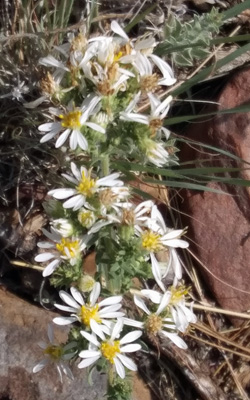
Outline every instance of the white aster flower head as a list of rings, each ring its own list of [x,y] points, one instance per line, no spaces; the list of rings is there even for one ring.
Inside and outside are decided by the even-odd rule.
[[[123,320],[126,325],[134,326],[141,329],[145,331],[147,335],[152,336],[157,336],[157,335],[166,337],[170,340],[177,346],[185,350],[187,347],[186,343],[179,337],[176,331],[176,326],[167,308],[169,303],[171,294],[167,292],[162,295],[156,291],[151,290],[151,297],[147,297],[151,299],[153,298],[155,299],[154,303],[159,303],[159,304],[155,312],[151,312],[144,301],[140,296],[134,296],[134,301],[137,306],[146,313],[146,318],[142,321],[136,321],[126,318]]]
[[[101,285],[97,281],[94,285],[89,297],[89,301],[87,304],[80,292],[75,288],[71,286],[71,295],[64,291],[60,291],[59,294],[60,297],[67,305],[54,304],[57,308],[63,311],[70,312],[72,316],[66,317],[58,317],[54,318],[53,322],[59,325],[68,325],[78,321],[88,329],[91,329],[95,334],[101,338],[105,338],[103,332],[108,332],[108,325],[110,324],[110,320],[121,317],[125,314],[119,310],[122,306],[121,302],[122,300],[122,296],[112,296],[104,299],[98,302],[101,290]]]
[[[96,220],[96,216],[94,212],[90,210],[84,208],[80,208],[82,209],[79,209],[77,217],[81,225],[86,228],[89,229],[93,226]]]
[[[54,336],[53,328],[52,324],[48,324],[48,337],[49,341],[48,343],[42,342],[38,343],[39,346],[43,351],[44,358],[37,364],[33,367],[33,373],[36,373],[40,371],[45,367],[50,364],[55,365],[59,375],[61,383],[63,381],[63,374],[64,374],[73,380],[74,377],[70,369],[67,364],[67,361],[71,359],[77,353],[74,350],[76,343],[72,342],[64,346],[59,345],[55,343]]]
[[[49,261],[49,264],[45,268],[43,272],[44,277],[51,275],[58,266],[63,262],[67,262],[71,265],[75,265],[82,257],[82,252],[87,248],[87,244],[91,237],[90,235],[81,237],[69,237],[65,238],[58,233],[51,226],[51,232],[47,231],[46,229],[42,229],[42,231],[49,241],[43,242],[38,242],[38,246],[42,249],[47,249],[48,251],[40,254],[35,257],[35,261],[40,262],[45,262]]]
[[[155,137],[158,133],[162,134],[163,132],[168,139],[169,134],[168,130],[161,125],[163,125],[163,121],[167,114],[169,110],[171,101],[173,100],[172,96],[168,96],[162,103],[157,97],[150,93],[148,94],[150,101],[151,106],[151,110],[149,115],[132,112],[135,108],[136,104],[138,103],[141,91],[139,92],[130,103],[126,109],[120,113],[120,119],[125,121],[134,122],[146,125],[149,127],[151,137]],[[145,143],[145,147],[147,147],[149,143]]]
[[[78,368],[85,368],[97,362],[101,358],[106,359],[114,368],[120,378],[124,379],[126,374],[124,366],[125,367],[133,371],[137,371],[137,367],[133,360],[128,357],[124,354],[135,352],[141,349],[141,344],[134,343],[143,333],[139,330],[133,331],[120,338],[120,336],[123,326],[123,319],[119,319],[110,330],[110,332],[107,336],[102,338],[102,341],[98,341],[95,335],[89,333],[84,331],[81,331],[82,336],[89,341],[90,345],[88,350],[84,350],[79,353],[79,356],[84,359],[79,363]]]
[[[151,261],[152,265],[152,270],[154,277],[156,281],[163,291],[165,290],[164,286],[162,282],[162,278],[166,276],[170,268],[172,268],[177,279],[181,279],[182,275],[182,271],[180,261],[177,253],[175,248],[187,248],[189,245],[189,243],[180,237],[186,233],[186,229],[178,229],[180,230],[171,229],[167,227],[161,214],[156,205],[152,207],[151,217],[148,221],[148,229],[142,233],[142,247],[150,252]],[[166,266],[165,272],[163,272],[159,263],[156,258],[155,253],[163,249],[167,250],[169,254],[169,260]]]
[[[61,121],[50,122],[43,124],[38,127],[39,131],[44,135],[40,141],[42,143],[46,142],[55,137],[60,133],[56,141],[55,147],[58,148],[62,146],[70,136],[69,144],[71,149],[74,150],[79,146],[83,150],[88,150],[88,145],[87,140],[81,131],[85,126],[101,133],[105,133],[105,129],[102,127],[88,120],[93,111],[99,103],[100,99],[98,96],[91,95],[86,98],[81,107],[75,107],[72,101],[70,102],[67,108],[63,111],[55,108],[50,108],[51,114],[59,118]]]
[[[129,237],[135,233],[133,232],[141,232],[142,230],[141,226],[145,226],[146,222],[149,217],[153,203],[150,199],[137,205],[129,202],[118,202],[114,205],[115,213],[106,214],[105,218],[99,221],[90,229],[89,234],[97,232],[103,227],[107,225],[114,224],[118,225],[121,229],[121,233],[124,238]],[[124,237],[123,232],[126,236]]]
[[[60,218],[52,221],[51,224],[55,232],[62,236],[63,237],[67,237],[72,236],[74,232],[74,228],[70,220],[69,220],[65,218]]]
[[[111,174],[99,179],[97,178],[92,178],[92,173],[82,166],[79,170],[73,162],[71,164],[71,169],[72,175],[66,174],[62,174],[63,177],[75,185],[75,188],[61,188],[52,190],[47,193],[57,199],[69,199],[63,203],[63,208],[71,208],[74,210],[78,210],[84,206],[87,206],[97,198],[100,191],[105,188],[110,188],[114,189],[123,186],[123,182],[119,180],[120,174],[116,173]]]
[[[176,329],[183,333],[186,331],[190,323],[197,323],[197,318],[192,309],[192,303],[189,308],[185,305],[186,297],[189,293],[189,289],[183,285],[179,285],[177,286],[173,286],[169,289],[164,292],[164,294],[158,292],[157,291],[145,289],[141,290],[141,294],[146,297],[150,299],[153,303],[158,304],[162,301],[163,296],[165,295],[168,300],[165,305],[165,310],[172,314],[171,315],[176,327]]]

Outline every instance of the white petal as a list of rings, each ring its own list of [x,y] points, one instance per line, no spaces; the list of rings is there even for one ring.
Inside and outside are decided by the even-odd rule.
[[[118,338],[123,327],[123,319],[118,319],[112,331],[111,338],[111,340],[113,340],[117,338],[117,336]]]
[[[71,131],[70,129],[66,129],[58,138],[55,144],[55,147],[58,148],[62,146],[64,144],[68,137]]]
[[[79,170],[74,162],[71,162],[71,169],[72,173],[77,180],[78,181],[82,180],[81,179],[81,175],[80,170]]]
[[[81,335],[84,337],[91,343],[98,347],[100,346],[98,345],[100,345],[98,341],[94,335],[89,333],[85,331],[80,331]]]
[[[70,312],[71,312],[71,313],[76,311],[75,308],[70,307],[58,304],[54,304],[55,307],[63,311]]]
[[[139,328],[141,328],[142,329],[144,325],[144,323],[139,321],[134,320],[127,318],[123,318],[123,321],[125,325],[132,326]]]
[[[66,292],[62,290],[60,290],[59,293],[60,298],[68,305],[71,307],[72,307],[76,310],[78,310],[80,309],[80,305]]]
[[[54,341],[54,336],[53,327],[51,323],[49,323],[48,326],[48,330],[47,332],[50,343],[53,343]]]
[[[83,195],[80,194],[75,196],[63,203],[63,207],[66,208],[73,208],[73,206],[75,210],[81,208],[82,205],[84,204],[85,198]],[[75,208],[76,207],[78,208]]]
[[[61,128],[61,124],[57,122],[48,122],[50,123],[46,123],[39,126],[38,129],[41,132],[47,132],[54,131],[56,127],[57,128],[59,129],[58,131],[58,133]]]
[[[90,300],[90,305],[92,308],[95,304],[100,294],[101,290],[101,286],[99,282],[96,282],[94,285],[93,290],[91,292],[89,302]]]
[[[141,345],[139,344],[128,344],[128,345],[121,347],[120,346],[120,351],[123,352],[133,352],[137,351],[141,349]]]
[[[122,364],[118,358],[116,356],[114,359],[114,362],[117,374],[119,375],[121,379],[124,379],[125,377],[125,370]]]
[[[90,322],[90,326],[93,332],[99,337],[103,340],[105,340],[105,337],[101,328],[101,325],[97,323],[94,319],[91,319]]]
[[[145,303],[140,297],[135,295],[134,298],[134,303],[140,308],[148,315],[150,315],[150,312]]]
[[[100,308],[101,307],[114,304],[118,303],[122,301],[122,296],[112,296],[108,298],[103,300],[99,303]]]
[[[57,317],[53,319],[53,321],[56,325],[60,325],[62,326],[71,324],[77,321],[77,318],[75,317]]]
[[[141,293],[148,298],[154,303],[156,304],[160,304],[162,298],[162,294],[154,290],[147,289],[143,289],[142,288]]]
[[[73,150],[75,150],[77,146],[77,132],[74,130],[73,130],[70,137],[70,143],[69,141],[70,147]]]
[[[80,305],[84,305],[85,303],[81,294],[76,288],[72,286],[70,289],[71,293],[73,297]]]
[[[116,357],[122,362],[124,366],[130,370],[135,371],[137,371],[137,366],[134,362],[133,360],[126,356],[122,354],[117,354]]]
[[[162,334],[170,339],[174,344],[180,348],[185,349],[187,349],[187,344],[175,333],[170,333],[165,331],[161,331]]]
[[[150,255],[151,259],[152,269],[152,272],[154,277],[157,283],[162,290],[164,292],[165,292],[165,288],[163,282],[161,280],[161,272],[159,264],[156,258],[152,252]]]
[[[74,195],[75,193],[76,195],[76,191],[75,189],[67,188],[57,188],[59,189],[54,189],[48,192],[48,196],[49,195],[55,198],[61,200],[59,199],[64,199]]]
[[[92,129],[99,132],[104,134],[105,133],[105,129],[99,125],[95,123],[90,122],[86,122],[86,126],[87,126]]]
[[[40,371],[47,365],[48,365],[49,361],[49,359],[43,359],[43,360],[39,362],[35,367],[34,365],[33,372],[34,373],[36,373]]]
[[[42,253],[40,254],[35,257],[35,261],[38,262],[45,262],[53,258],[55,258],[55,254],[49,253]]]
[[[114,20],[111,23],[111,27],[112,31],[123,38],[127,41],[129,41],[129,38],[125,32],[118,23]]]
[[[127,334],[120,340],[120,344],[123,344],[130,343],[136,340],[140,337],[141,337],[142,333],[142,331],[136,330],[138,331],[133,331]]]
[[[61,260],[55,259],[57,260],[53,260],[51,263],[50,262],[44,270],[42,275],[44,276],[42,277],[46,277],[52,274],[58,265],[59,265],[60,261]]]
[[[95,357],[100,356],[100,351],[98,350],[99,351],[89,350],[84,350],[80,352],[79,355],[82,358],[91,358]]]
[[[169,291],[165,292],[163,296],[162,297],[161,302],[157,310],[156,314],[159,315],[166,307],[169,303],[171,299],[171,292],[167,292]]]
[[[85,151],[86,150],[88,149],[88,143],[86,139],[81,133],[82,132],[78,132],[76,133],[77,137],[77,141],[80,148]]]
[[[78,368],[84,368],[89,366],[97,361],[100,357],[100,355],[92,358],[85,359],[78,364]]]

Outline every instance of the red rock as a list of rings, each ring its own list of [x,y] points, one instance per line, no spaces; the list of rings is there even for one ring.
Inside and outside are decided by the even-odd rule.
[[[184,223],[189,226],[188,236],[195,242],[190,246],[209,270],[206,270],[200,266],[201,271],[220,305],[226,309],[244,312],[250,308],[250,188],[240,187],[211,183],[207,186],[226,191],[227,195],[208,192],[182,191],[183,201],[180,209],[191,216],[184,218]],[[188,138],[226,150],[249,162],[250,162],[250,112],[248,113],[239,113],[217,116],[209,122],[194,124],[187,135]],[[250,68],[239,72],[232,78],[223,90],[218,99],[219,110],[232,108],[250,102]],[[196,166],[248,167],[248,165],[221,155],[217,156],[210,150],[201,147],[201,152],[186,145],[181,152],[184,161],[196,160]],[[231,173],[232,176],[250,179],[250,170],[246,170],[239,173]],[[209,161],[203,162],[204,158]]]

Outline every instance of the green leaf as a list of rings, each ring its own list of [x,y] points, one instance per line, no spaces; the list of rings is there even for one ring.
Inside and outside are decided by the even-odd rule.
[[[212,188],[204,185],[187,182],[163,181],[165,180],[148,179],[148,178],[143,181],[145,182],[152,183],[162,185],[164,185],[168,187],[176,188],[180,188],[193,190],[204,191],[212,192],[220,194],[227,194],[227,193],[221,190]]]
[[[171,95],[176,96],[177,96],[191,88],[192,86],[201,81],[207,78],[217,70],[228,64],[232,61],[244,54],[248,51],[250,51],[250,43],[247,44],[239,48],[214,64],[210,66],[205,68],[193,77],[172,92],[171,91]]]
[[[238,15],[244,11],[245,10],[250,8],[250,0],[245,0],[243,3],[235,5],[235,6],[222,13],[222,17],[224,21],[228,19],[232,18]]]

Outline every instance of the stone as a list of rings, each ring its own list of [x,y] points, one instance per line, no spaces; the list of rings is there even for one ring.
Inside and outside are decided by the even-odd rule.
[[[227,194],[218,194],[210,192],[200,192],[185,190],[181,191],[181,211],[188,215],[183,217],[184,224],[189,226],[188,235],[191,240],[191,248],[205,266],[197,265],[220,305],[225,309],[241,312],[247,311],[250,307],[250,209],[250,188],[213,183],[207,185],[214,189],[223,190]],[[228,152],[232,153],[250,163],[250,112],[222,115],[218,115],[208,122],[202,122],[198,124],[193,124],[191,129],[187,133],[186,138],[217,147]],[[250,69],[246,68],[240,71],[231,78],[224,88],[216,101],[219,103],[218,110],[233,108],[250,102]],[[186,145],[181,149],[182,161],[194,161],[197,167],[204,166],[237,167],[248,168],[249,165],[234,159],[229,158],[205,148],[192,144],[192,148]],[[250,170],[246,169],[238,173],[227,173],[228,176],[250,179]],[[237,324],[241,321],[233,319],[233,323]]]

